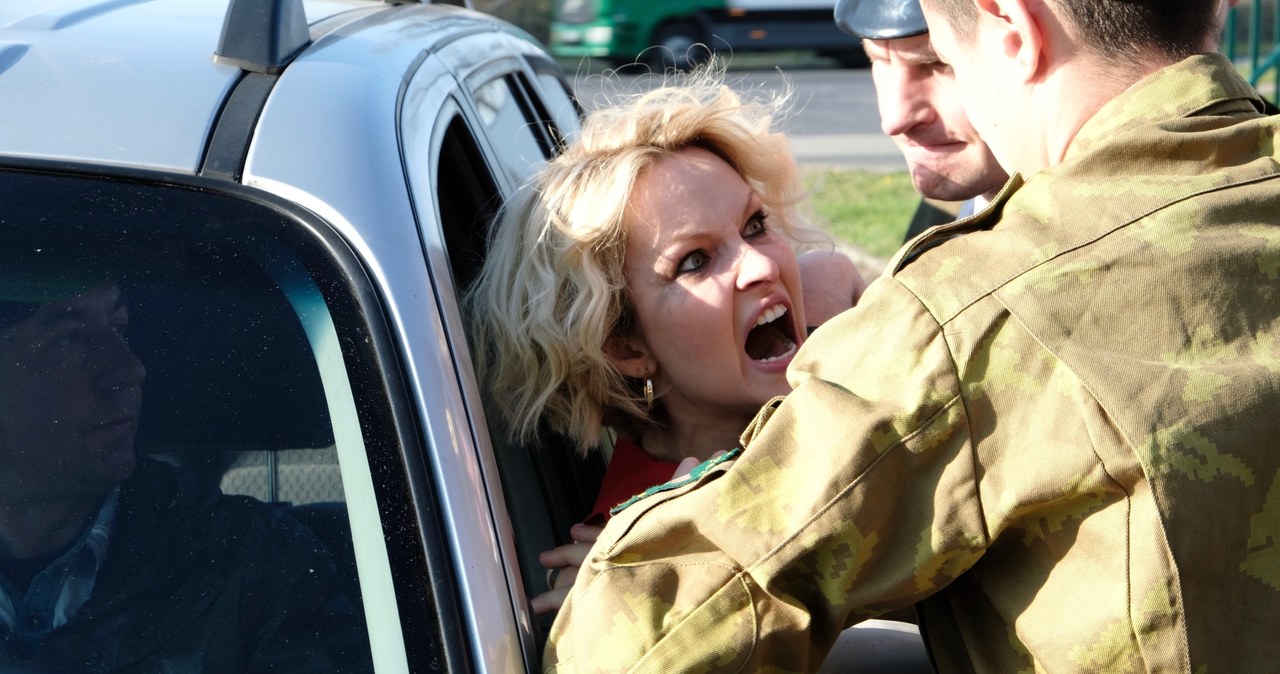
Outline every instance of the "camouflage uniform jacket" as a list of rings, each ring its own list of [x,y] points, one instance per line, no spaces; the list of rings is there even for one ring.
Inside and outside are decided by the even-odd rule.
[[[800,672],[814,669],[843,626],[919,601],[922,627],[940,672],[1243,672],[1280,663],[1280,288],[1280,123],[1257,112],[1260,101],[1221,56],[1198,56],[1155,72],[1113,100],[1080,129],[1063,161],[1023,182],[1017,175],[984,213],[929,232],[901,251],[857,308],[830,321],[805,344],[789,374],[795,392],[767,406],[744,434],[741,456],[698,471],[689,484],[639,500],[611,520],[552,630],[546,672]]]

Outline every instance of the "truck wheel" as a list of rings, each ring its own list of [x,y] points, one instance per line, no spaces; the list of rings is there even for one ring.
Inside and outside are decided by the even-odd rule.
[[[711,49],[706,45],[700,30],[694,24],[683,21],[665,23],[655,31],[650,47],[643,54],[644,59],[654,70],[663,71],[673,68],[680,71],[687,71],[707,61],[711,55]]]

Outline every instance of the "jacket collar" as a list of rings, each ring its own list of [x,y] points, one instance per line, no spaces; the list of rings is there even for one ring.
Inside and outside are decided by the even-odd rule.
[[[1224,56],[1215,53],[1193,56],[1149,74],[1103,106],[1079,130],[1066,151],[1064,162],[1087,153],[1100,144],[1105,143],[1141,127],[1170,120],[1206,114],[1225,114],[1263,111],[1263,102],[1257,92],[1243,79]]]
[[[1208,117],[1259,117],[1263,106],[1260,97],[1221,54],[1197,55],[1152,73],[1103,106],[1076,134],[1063,161],[1025,179],[1016,172],[986,208],[965,219],[930,229],[901,248],[888,267],[899,272],[926,251],[960,235],[994,229],[1013,235],[1014,246],[1004,260],[1019,266],[1003,275],[1007,278],[1060,253],[1093,240],[1152,211],[1191,194],[1223,186],[1228,179],[1203,172],[1206,164],[1200,155],[1185,155],[1187,134],[1219,128],[1224,141],[1233,135],[1232,123],[1211,121]],[[1093,203],[1090,209],[1062,208],[1059,196],[1069,190],[1073,196]],[[1235,145],[1223,142],[1205,152],[1232,152]],[[1026,257],[1015,256],[1018,239],[1026,239]],[[1230,181],[1251,179],[1237,171]],[[1255,147],[1257,135],[1249,135]],[[1270,172],[1264,165],[1258,171]]]

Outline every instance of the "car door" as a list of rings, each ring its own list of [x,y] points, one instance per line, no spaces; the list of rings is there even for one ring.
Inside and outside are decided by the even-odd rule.
[[[456,296],[483,256],[483,230],[521,175],[546,159],[563,125],[533,112],[532,101],[549,111],[551,104],[535,96],[530,58],[543,58],[544,77],[557,71],[529,38],[476,15],[443,7],[404,7],[334,31],[289,66],[275,86],[259,120],[244,171],[244,183],[293,202],[322,219],[356,255],[369,282],[363,296],[377,304],[379,338],[390,344],[399,374],[386,382],[399,388],[394,423],[411,425],[412,439],[389,449],[397,458],[373,470],[403,484],[378,496],[380,509],[401,508],[398,519],[382,521],[383,545],[404,553],[404,566],[395,569],[393,593],[368,595],[366,613],[395,614],[410,672],[427,665],[452,671],[512,672],[535,668],[541,641],[529,616],[521,560],[532,554],[517,548],[503,484],[473,371]],[[501,101],[497,87],[481,92],[480,72],[516,83]],[[513,138],[490,139],[514,124],[517,151],[499,154]],[[538,496],[529,511],[547,513],[546,501]],[[338,339],[371,339],[354,333]]]
[[[510,446],[485,412],[485,395],[472,367],[460,297],[483,263],[488,231],[504,201],[577,131],[579,110],[558,68],[541,54],[508,35],[491,34],[460,39],[426,59],[406,86],[401,121],[404,160],[423,247],[429,262],[450,353],[454,355],[462,405],[470,431],[454,451],[463,453],[478,471],[465,477],[448,475],[451,465],[439,464],[442,499],[459,515],[448,524],[456,546],[464,608],[475,630],[477,651],[506,651],[492,646],[511,637],[502,627],[514,627],[523,666],[535,671],[550,619],[534,620],[527,599],[541,591],[545,576],[536,561],[537,553],[563,541],[570,525],[593,496],[599,477],[568,451],[535,453],[530,448]],[[501,561],[502,577],[486,574],[467,561],[496,552]],[[487,511],[494,538],[477,535],[481,528],[464,513],[483,519]]]

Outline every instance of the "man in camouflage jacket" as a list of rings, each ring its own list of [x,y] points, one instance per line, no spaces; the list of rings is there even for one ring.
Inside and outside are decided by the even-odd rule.
[[[742,437],[743,448],[623,508],[605,529],[552,632],[544,669],[549,672],[796,672],[814,669],[845,625],[918,602],[923,632],[939,672],[1260,672],[1280,660],[1280,349],[1280,125],[1261,114],[1258,96],[1221,56],[1165,54],[1143,36],[1126,62],[1098,46],[1112,40],[1063,7],[1136,5],[1200,27],[1181,37],[1188,45],[1212,28],[1212,2],[1189,0],[924,0],[935,48],[955,69],[971,118],[1014,176],[992,205],[979,215],[929,232],[902,250],[855,308],[818,329],[790,369],[794,393],[764,409]]]

